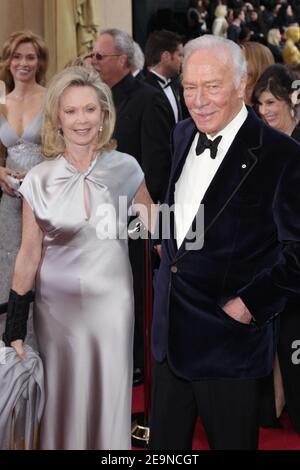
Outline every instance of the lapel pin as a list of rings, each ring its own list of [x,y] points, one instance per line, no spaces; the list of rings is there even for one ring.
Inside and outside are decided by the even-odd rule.
[[[247,166],[245,163],[241,165],[241,166],[244,170]]]

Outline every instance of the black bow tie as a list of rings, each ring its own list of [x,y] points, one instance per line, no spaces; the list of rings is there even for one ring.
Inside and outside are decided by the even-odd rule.
[[[210,155],[212,159],[215,159],[217,154],[218,146],[223,136],[219,136],[213,140],[208,139],[204,133],[199,132],[199,136],[198,141],[196,148],[196,155],[199,155],[204,152],[205,149],[210,149]]]

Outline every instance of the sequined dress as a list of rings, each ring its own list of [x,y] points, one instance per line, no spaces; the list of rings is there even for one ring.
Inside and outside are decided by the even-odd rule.
[[[15,260],[21,241],[21,229],[22,215],[21,210],[22,206],[21,199],[16,197],[12,197],[4,193],[2,196],[0,204],[0,303],[7,302],[9,291],[11,287],[12,276]],[[16,132],[11,126],[4,115],[0,115],[0,140],[7,150],[7,154],[6,167],[20,171],[26,171],[42,161],[41,150],[41,128],[43,112],[41,110],[33,119],[26,128],[22,136],[18,136]],[[0,337],[2,336],[5,320],[4,315],[0,315]]]

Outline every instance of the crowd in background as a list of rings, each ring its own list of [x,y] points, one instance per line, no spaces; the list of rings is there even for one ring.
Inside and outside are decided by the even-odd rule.
[[[267,46],[272,50],[276,62],[286,62],[282,57],[282,51],[286,42],[291,36],[293,41],[298,47],[299,43],[299,29],[286,33],[290,27],[298,27],[300,23],[300,3],[296,0],[251,0],[247,1],[239,0],[191,0],[186,14],[177,14],[168,9],[158,10],[149,23],[149,32],[159,29],[165,29],[176,32],[182,35],[185,41],[195,38],[206,33],[210,33],[231,39],[240,44],[246,41],[255,41]]]

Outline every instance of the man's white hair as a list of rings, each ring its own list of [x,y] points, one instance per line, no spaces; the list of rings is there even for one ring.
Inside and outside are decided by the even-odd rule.
[[[238,45],[234,42],[225,38],[207,34],[192,40],[187,43],[184,48],[183,71],[187,61],[191,54],[199,50],[210,50],[214,54],[221,56],[221,60],[232,65],[234,78],[234,81],[236,88],[240,85],[241,79],[247,75],[247,64],[243,53]]]
[[[140,46],[137,42],[134,41],[134,48],[133,67],[134,65],[137,69],[142,70],[144,66],[145,60],[143,52]]]
[[[108,29],[101,30],[99,34],[100,36],[106,34],[110,35],[113,39],[115,48],[121,53],[127,55],[127,62],[128,68],[132,68],[134,57],[134,43],[132,38],[127,32],[120,30],[116,28],[110,28]]]

